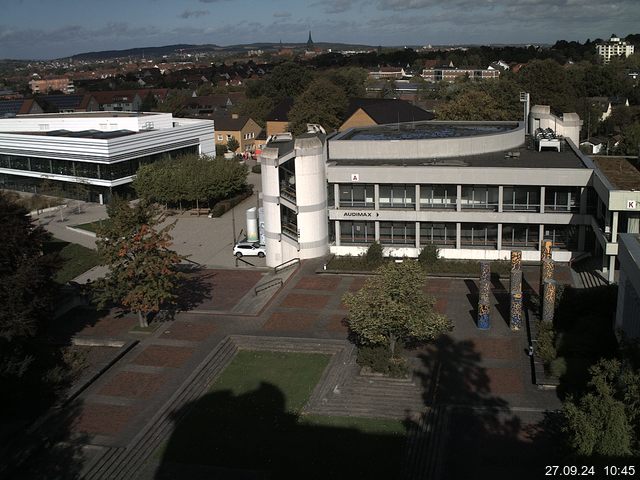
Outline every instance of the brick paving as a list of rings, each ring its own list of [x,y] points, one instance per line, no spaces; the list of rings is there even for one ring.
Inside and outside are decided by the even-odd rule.
[[[86,403],[83,407],[81,412],[74,425],[74,431],[81,433],[86,433],[94,435],[104,435],[113,436],[119,434],[128,424],[128,423],[136,413],[137,408],[129,406],[112,405],[92,403]]]
[[[87,318],[85,313],[76,311],[72,328],[83,335],[140,339],[139,344],[83,394],[84,406],[73,430],[100,436],[109,445],[126,445],[156,412],[181,389],[200,364],[229,334],[264,336],[265,341],[270,337],[287,335],[297,338],[345,340],[348,332],[343,322],[347,312],[341,300],[343,294],[361,289],[367,276],[331,275],[316,274],[315,269],[322,263],[304,262],[300,268],[281,289],[270,292],[274,296],[261,313],[253,316],[232,314],[235,306],[265,275],[259,271],[207,270],[204,281],[211,298],[201,302],[195,310],[216,310],[216,315],[180,313],[174,321],[168,322],[149,335],[132,336],[128,331],[138,322],[134,316],[117,317],[103,314],[97,318]],[[475,281],[444,278],[429,278],[425,291],[435,298],[436,309],[449,317],[456,325],[446,345],[432,346],[423,352],[421,377],[416,377],[414,388],[418,398],[435,388],[434,376],[442,358],[447,364],[440,377],[441,388],[474,390],[457,394],[443,391],[437,399],[472,405],[495,402],[502,405],[535,409],[557,408],[558,402],[554,392],[540,392],[531,383],[529,359],[524,353],[527,341],[525,329],[517,333],[511,332],[501,315],[504,310],[504,295],[493,296],[492,323],[489,331],[479,331],[475,324],[475,310],[477,302],[477,285]],[[537,288],[537,269],[528,269],[525,275],[526,287]],[[523,425],[536,423],[517,412],[517,418],[523,418],[521,428],[514,435],[524,438]],[[366,401],[365,391],[354,382],[353,394]],[[447,446],[447,452],[458,447],[455,442]]]
[[[98,392],[99,395],[103,395],[143,399],[152,397],[162,385],[165,379],[162,375],[137,372],[122,371],[115,374]]]
[[[214,333],[217,329],[216,324],[211,321],[207,322],[197,322],[176,320],[162,328],[162,333],[160,338],[167,338],[171,339],[196,342],[197,341],[202,341]]]
[[[132,362],[133,363],[141,365],[178,368],[184,365],[187,360],[193,355],[195,349],[184,347],[169,346],[159,345],[152,345],[145,348]]]

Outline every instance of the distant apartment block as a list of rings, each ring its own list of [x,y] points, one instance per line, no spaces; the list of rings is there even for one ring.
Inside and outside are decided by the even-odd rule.
[[[35,94],[42,93],[46,94],[52,91],[59,91],[65,94],[70,94],[75,93],[75,88],[72,80],[67,77],[53,77],[55,78],[41,79],[34,79],[29,82],[30,89]]]
[[[406,73],[404,69],[400,67],[382,67],[375,71],[369,71],[369,78],[374,79],[401,79],[405,77]]]
[[[596,45],[597,52],[605,64],[610,62],[611,58],[617,56],[626,58],[634,53],[634,45],[622,40],[613,33],[609,41]]]
[[[472,80],[480,80],[497,79],[500,75],[500,69],[489,67],[485,69],[473,68],[455,68],[452,63],[447,66],[442,66],[423,69],[421,76],[428,82],[434,82],[434,83],[442,81],[452,83],[457,80],[467,77]]]

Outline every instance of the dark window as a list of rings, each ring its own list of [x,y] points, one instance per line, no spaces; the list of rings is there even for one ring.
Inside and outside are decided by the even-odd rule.
[[[380,222],[380,243],[386,245],[404,245],[415,246],[415,222]]]
[[[343,208],[355,207],[360,208],[374,208],[375,205],[374,200],[374,185],[370,184],[340,184],[339,191],[340,192],[339,197],[340,207]]]
[[[456,223],[434,223],[420,222],[420,243],[422,246],[430,244],[451,248],[455,248],[456,244]]]
[[[477,209],[497,211],[499,202],[498,193],[498,187],[489,186],[475,185],[473,186],[462,186],[461,207],[463,209]]]
[[[497,248],[497,225],[490,224],[468,223],[463,223],[461,229],[461,245],[464,247],[490,247]]]
[[[538,225],[516,224],[503,224],[502,231],[502,248],[513,248],[537,249],[539,245],[539,229]]]
[[[392,208],[415,209],[415,185],[395,184],[389,185],[379,185],[379,208]]]
[[[539,211],[540,205],[540,189],[537,187],[532,187],[525,186],[521,187],[504,187],[503,192],[503,210],[508,211]]]
[[[372,243],[375,239],[375,222],[362,222],[340,221],[340,238],[341,244],[365,244]]]
[[[456,209],[456,201],[457,187],[454,185],[420,185],[420,209],[426,209],[430,208],[439,209]]]

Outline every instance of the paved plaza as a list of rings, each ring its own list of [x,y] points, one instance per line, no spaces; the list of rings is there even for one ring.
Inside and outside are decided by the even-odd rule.
[[[426,291],[435,297],[437,309],[454,321],[455,329],[430,345],[409,352],[414,372],[408,381],[360,377],[344,321],[347,312],[341,300],[344,293],[361,289],[366,276],[318,274],[322,261],[306,261],[291,271],[283,287],[256,294],[254,289],[270,275],[262,270],[208,269],[199,272],[202,290],[191,306],[191,312],[183,312],[149,332],[135,332],[136,316],[76,309],[61,319],[62,333],[88,343],[100,344],[100,340],[133,346],[80,394],[71,427],[72,435],[85,444],[85,478],[118,478],[113,469],[119,465],[136,465],[126,474],[152,479],[158,460],[140,446],[169,436],[173,427],[171,414],[185,391],[195,399],[233,356],[233,350],[226,347],[231,337],[249,348],[297,349],[301,341],[305,350],[330,351],[339,356],[316,389],[306,409],[315,414],[417,419],[416,415],[446,416],[448,426],[437,443],[432,437],[424,443],[438,445],[438,454],[428,468],[441,475],[441,468],[464,470],[447,456],[478,437],[488,444],[505,441],[497,432],[504,432],[512,442],[534,445],[536,424],[543,419],[545,411],[561,407],[554,391],[542,391],[533,386],[530,359],[525,353],[529,344],[526,328],[512,333],[504,319],[506,290],[500,280],[494,280],[491,329],[482,332],[475,327],[477,282],[469,279],[429,278]],[[536,290],[538,269],[525,269],[525,287]],[[245,303],[260,306],[251,314],[236,312]],[[465,429],[464,418],[475,417],[473,428]],[[485,425],[500,426],[487,433]],[[426,426],[419,435],[429,437]],[[257,304],[255,297],[266,296]],[[480,423],[484,415],[492,418]]]

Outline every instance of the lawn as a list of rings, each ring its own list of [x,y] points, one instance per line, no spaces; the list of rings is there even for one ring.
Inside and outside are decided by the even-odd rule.
[[[98,228],[102,225],[106,224],[107,221],[108,223],[108,219],[104,219],[106,220],[100,220],[88,223],[76,225],[72,227],[75,228],[88,231],[93,233],[97,233]]]
[[[401,421],[339,417],[301,416],[300,412],[327,365],[330,357],[322,354],[241,351],[204,396],[187,407],[186,416],[179,421],[170,439],[162,448],[158,456],[169,469],[176,464],[210,465],[218,467],[267,472],[271,478],[302,478],[309,479],[383,477],[393,478],[398,472],[406,432]]]
[[[95,266],[100,262],[96,251],[77,244],[66,242],[55,238],[45,245],[44,252],[49,253],[57,252],[60,256],[62,260],[62,265],[55,278],[55,281],[60,284],[64,284]]]

